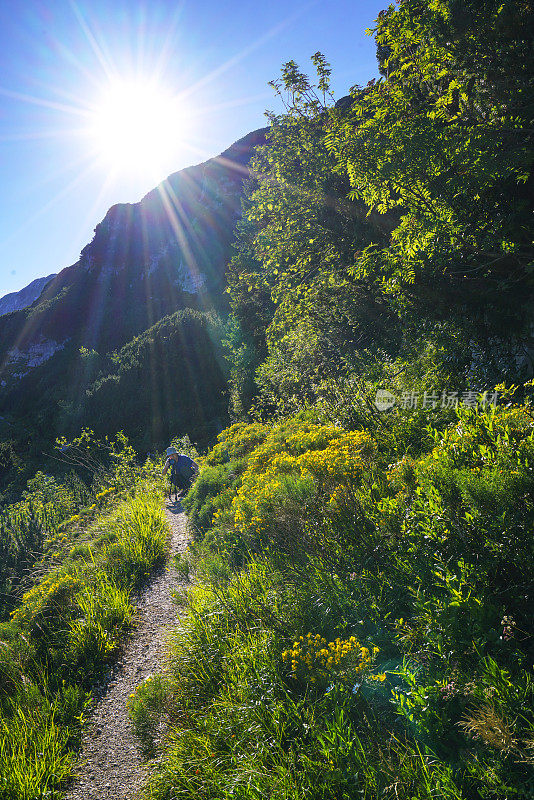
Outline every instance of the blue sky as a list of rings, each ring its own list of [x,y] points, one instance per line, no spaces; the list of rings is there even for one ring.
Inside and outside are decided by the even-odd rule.
[[[273,0],[268,4],[242,0],[224,3],[214,0],[40,0],[0,0],[0,296],[19,289],[38,277],[57,271],[75,262],[82,247],[92,238],[93,229],[113,203],[137,201],[167,174],[215,155],[244,134],[265,124],[264,109],[279,109],[267,81],[278,77],[282,63],[292,58],[307,71],[312,68],[308,58],[319,49],[332,64],[335,98],[345,95],[353,84],[363,85],[377,74],[374,40],[364,33],[387,3],[361,0],[320,0],[313,2]],[[175,142],[162,153],[157,174],[123,168],[114,174],[87,133],[87,109],[97,107],[103,89],[110,80],[139,80],[145,76],[179,99],[184,124]]]

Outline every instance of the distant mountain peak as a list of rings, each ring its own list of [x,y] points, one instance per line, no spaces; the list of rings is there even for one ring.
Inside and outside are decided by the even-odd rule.
[[[45,288],[57,274],[53,274],[46,277],[38,278],[33,281],[20,291],[7,294],[0,299],[0,316],[16,311],[21,310],[29,306],[39,298]]]

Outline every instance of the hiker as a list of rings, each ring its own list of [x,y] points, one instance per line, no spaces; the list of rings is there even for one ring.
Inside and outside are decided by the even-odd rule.
[[[173,487],[175,495],[175,503],[178,498],[178,490],[187,491],[190,487],[194,478],[198,472],[198,465],[189,457],[179,453],[177,449],[171,446],[166,451],[167,459],[163,471],[164,476],[170,468],[170,476],[169,499],[170,501]]]

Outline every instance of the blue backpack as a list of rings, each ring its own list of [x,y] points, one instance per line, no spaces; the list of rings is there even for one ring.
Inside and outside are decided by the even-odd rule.
[[[179,455],[178,458],[171,462],[171,479],[173,480],[177,479],[188,480],[193,476],[194,470],[194,462],[187,456],[183,455]]]

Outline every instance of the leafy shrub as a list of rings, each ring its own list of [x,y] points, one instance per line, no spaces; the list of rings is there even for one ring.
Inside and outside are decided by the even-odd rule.
[[[233,487],[238,483],[236,479],[243,467],[243,461],[236,460],[224,464],[213,466],[207,464],[203,466],[198,476],[183,502],[184,507],[188,513],[189,522],[192,529],[198,536],[206,532],[211,525],[215,513],[229,506],[234,493]]]
[[[202,467],[218,472],[203,485],[203,502],[217,508],[211,526],[191,550],[197,579],[205,583],[190,595],[189,614],[171,646],[166,700],[162,703],[158,725],[167,724],[168,735],[151,789],[158,799],[189,791],[206,797],[236,790],[244,796],[303,797],[353,796],[442,797],[463,800],[475,791],[492,798],[529,797],[528,767],[534,722],[528,640],[531,624],[527,612],[531,569],[533,430],[529,406],[479,410],[459,408],[455,422],[444,430],[427,427],[425,448],[387,465],[399,439],[394,430],[374,436],[312,421],[304,415],[276,422],[257,444],[253,435],[244,449],[244,425],[233,429],[239,441],[239,475],[224,474],[224,465]],[[231,451],[233,433],[222,436]]]

